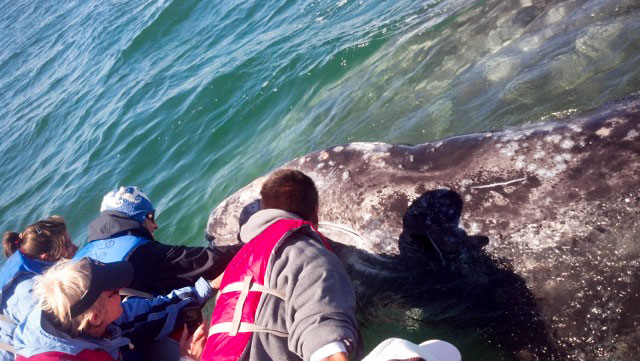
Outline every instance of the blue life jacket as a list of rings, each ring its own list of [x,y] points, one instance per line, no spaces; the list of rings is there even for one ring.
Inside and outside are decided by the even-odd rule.
[[[75,253],[74,260],[79,260],[84,257],[88,257],[105,263],[127,260],[133,251],[138,247],[150,241],[144,238],[131,235],[117,237],[100,240],[91,241]]]
[[[4,298],[4,292],[12,285],[14,280],[23,273],[29,273],[35,275],[43,273],[52,263],[36,259],[32,259],[22,254],[22,251],[16,251],[7,261],[0,272],[0,284],[1,288],[0,295],[0,303],[1,305]]]
[[[23,320],[15,319],[16,314],[26,314],[25,310],[14,310],[4,309],[7,307],[6,300],[14,294],[15,287],[11,287],[19,284],[14,282],[20,278],[20,282],[31,279],[34,276],[42,273],[54,263],[30,258],[24,255],[20,251],[16,251],[7,261],[0,272],[0,310],[0,360],[13,360],[14,356],[9,354],[5,350],[11,351],[12,338],[16,325]],[[22,293],[16,293],[16,297],[20,297],[18,301],[11,303],[19,307],[31,308],[35,301],[31,292],[27,292],[23,289]],[[14,316],[12,317],[4,313],[9,313]]]

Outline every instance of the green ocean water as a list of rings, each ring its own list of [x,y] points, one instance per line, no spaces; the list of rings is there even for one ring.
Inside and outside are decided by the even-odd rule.
[[[201,245],[209,211],[226,197],[262,174],[300,155],[338,144],[360,141],[416,144],[450,136],[540,121],[563,114],[590,109],[640,90],[640,2],[636,0],[497,1],[428,0],[366,1],[339,0],[295,1],[14,1],[0,0],[0,173],[2,177],[0,216],[2,230],[20,230],[38,219],[53,214],[64,215],[76,244],[85,244],[87,224],[98,215],[102,195],[118,185],[140,185],[158,208],[158,240],[174,244]],[[436,337],[455,340],[471,359],[503,359],[507,356],[471,335],[440,327],[435,330],[413,321],[409,310],[403,323],[383,321],[364,330],[368,344],[399,334],[415,341]]]

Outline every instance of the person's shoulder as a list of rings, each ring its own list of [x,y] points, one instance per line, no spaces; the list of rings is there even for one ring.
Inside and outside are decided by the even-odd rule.
[[[323,265],[332,266],[341,262],[339,259],[333,252],[326,248],[324,244],[320,240],[303,233],[294,233],[282,246],[280,252],[280,256],[294,261],[308,263],[313,263],[319,266]]]
[[[132,251],[130,256],[129,261],[133,263],[135,268],[136,263],[156,263],[160,260],[165,258],[172,252],[181,246],[176,246],[170,245],[154,240],[148,240],[141,244]]]

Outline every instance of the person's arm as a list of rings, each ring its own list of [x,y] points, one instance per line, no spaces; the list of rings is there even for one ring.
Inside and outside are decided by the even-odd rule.
[[[342,343],[345,347],[337,352],[322,356],[340,359],[342,353],[352,352],[357,340],[357,322],[355,318],[355,294],[350,280],[340,261],[335,255],[324,248],[319,242],[306,240],[293,243],[285,247],[276,262],[284,266],[278,272],[281,285],[285,290],[286,298],[285,302],[289,349],[307,360],[319,350],[332,343]]]
[[[191,285],[200,277],[210,280],[214,279],[223,272],[227,265],[240,248],[241,245],[235,246],[215,247],[212,243],[206,247],[171,246],[153,240],[139,247],[131,254],[129,261],[134,265],[136,273],[131,288],[155,294],[161,294],[171,290]]]
[[[322,347],[314,352],[310,357],[310,361],[331,361],[342,360],[344,357],[344,360],[349,360],[348,355],[346,347],[344,343],[340,341],[336,341]]]
[[[177,323],[180,319],[179,314],[182,309],[188,306],[200,306],[213,297],[214,293],[210,283],[204,279],[200,278],[193,287],[187,287],[173,291],[165,296],[159,296],[152,299],[135,298],[130,298],[122,302],[123,310],[123,314],[114,323],[121,328],[125,336],[129,337],[134,341],[142,342],[165,337],[169,335],[175,328]]]

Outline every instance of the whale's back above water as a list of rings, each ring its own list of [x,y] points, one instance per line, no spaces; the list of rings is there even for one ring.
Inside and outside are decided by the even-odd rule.
[[[363,299],[373,305],[382,288],[396,294],[402,305],[451,307],[466,301],[465,313],[521,359],[534,355],[544,359],[623,359],[640,351],[640,240],[640,97],[639,93],[591,112],[548,123],[501,131],[453,137],[437,142],[412,146],[377,143],[355,143],[337,146],[303,156],[282,166],[303,171],[316,180],[321,196],[320,229],[338,244],[337,253],[342,257]],[[257,209],[262,176],[227,199],[212,211],[206,233],[220,243],[235,243],[240,221]],[[455,312],[447,318],[457,325]],[[448,298],[433,296],[434,292],[447,294]]]

